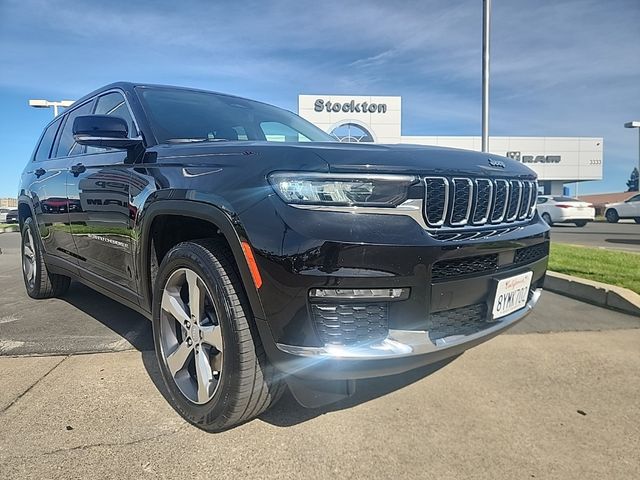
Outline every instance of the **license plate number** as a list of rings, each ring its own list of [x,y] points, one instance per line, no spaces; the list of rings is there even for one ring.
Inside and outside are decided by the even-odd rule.
[[[533,272],[530,271],[525,273],[498,281],[494,300],[492,313],[493,319],[497,319],[507,315],[525,306],[527,302]]]

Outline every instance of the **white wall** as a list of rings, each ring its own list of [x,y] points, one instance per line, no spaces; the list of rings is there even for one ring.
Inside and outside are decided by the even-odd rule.
[[[538,173],[539,180],[563,180],[567,181],[586,180],[600,180],[603,176],[603,138],[593,137],[490,137],[489,148],[490,152],[499,155],[506,156],[508,152],[519,152],[521,161],[527,156],[540,157],[559,156],[561,160],[557,163],[524,163]],[[481,151],[481,136],[402,136],[401,142],[407,144],[415,144],[432,145]]]

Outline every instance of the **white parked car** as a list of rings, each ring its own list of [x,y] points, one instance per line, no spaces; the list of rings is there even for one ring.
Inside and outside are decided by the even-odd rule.
[[[583,227],[590,221],[595,220],[595,209],[592,204],[581,201],[577,198],[562,196],[540,195],[537,201],[537,209],[542,218],[550,226],[556,223],[573,223],[579,227]]]
[[[10,209],[2,207],[1,209],[0,207],[0,223],[6,223],[6,216]]]
[[[640,224],[640,194],[637,194],[623,202],[619,202],[607,204],[605,208],[605,216],[608,222],[615,223],[620,219],[634,219],[636,223]]]

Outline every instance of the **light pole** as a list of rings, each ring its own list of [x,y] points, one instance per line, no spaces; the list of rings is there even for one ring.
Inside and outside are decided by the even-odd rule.
[[[75,102],[70,100],[55,101],[51,101],[39,99],[29,99],[29,106],[36,108],[48,108],[53,107],[54,111],[54,117],[58,116],[59,110],[58,112],[58,107],[69,107]]]
[[[626,128],[638,128],[639,136],[639,141],[638,160],[638,171],[640,176],[640,121],[632,121],[624,124],[625,129]],[[638,183],[638,191],[640,191],[640,178],[639,176]]]
[[[491,0],[483,0],[483,31],[482,54],[482,152],[488,152],[489,148],[489,79],[490,73],[489,69],[490,51],[490,27],[491,5]]]

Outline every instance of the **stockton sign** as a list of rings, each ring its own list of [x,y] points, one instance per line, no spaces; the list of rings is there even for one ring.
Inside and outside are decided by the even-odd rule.
[[[354,100],[342,103],[336,102],[326,101],[322,99],[316,99],[314,105],[314,109],[316,112],[320,112],[324,110],[327,112],[360,113],[387,113],[387,104],[380,104],[364,102],[357,102]]]
[[[515,151],[505,153],[507,157],[523,163],[561,163],[561,155],[521,155],[521,152]]]

